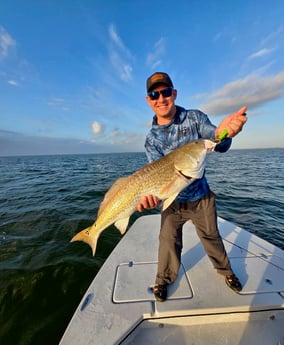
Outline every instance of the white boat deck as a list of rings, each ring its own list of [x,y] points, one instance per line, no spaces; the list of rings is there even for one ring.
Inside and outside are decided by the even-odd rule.
[[[181,266],[178,278],[168,289],[168,300],[162,303],[156,302],[151,289],[155,280],[160,222],[160,215],[152,215],[139,218],[118,244],[98,273],[79,305],[60,343],[62,345],[85,345],[94,344],[99,345],[122,344],[191,344],[270,345],[284,345],[284,251],[227,221],[218,218],[220,231],[228,254],[235,272],[243,284],[243,290],[237,294],[227,287],[223,277],[214,270],[197,236],[193,225],[189,223],[185,224],[183,232],[184,245]]]

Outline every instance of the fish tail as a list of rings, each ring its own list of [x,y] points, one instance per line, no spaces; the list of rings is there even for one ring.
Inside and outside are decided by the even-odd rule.
[[[92,249],[93,256],[95,255],[97,244],[98,236],[91,234],[91,231],[90,231],[92,227],[91,226],[83,230],[78,233],[72,238],[70,242],[78,241],[82,241],[88,244]]]

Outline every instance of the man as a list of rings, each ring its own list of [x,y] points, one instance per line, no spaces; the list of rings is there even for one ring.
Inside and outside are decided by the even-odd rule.
[[[161,226],[159,240],[158,266],[155,285],[153,290],[155,297],[159,302],[167,299],[167,285],[173,283],[177,277],[180,265],[182,248],[182,227],[187,220],[191,219],[207,254],[217,272],[223,275],[228,286],[235,291],[241,291],[242,286],[239,280],[233,272],[217,226],[217,218],[214,192],[210,190],[205,175],[184,189],[175,200],[161,215]],[[218,127],[214,126],[205,114],[198,110],[187,110],[175,104],[177,93],[168,74],[161,72],[156,72],[148,78],[146,83],[147,91],[146,101],[155,113],[151,129],[146,138],[145,147],[148,160],[152,162],[167,154],[176,148],[188,142],[202,138],[216,140],[226,128],[228,134],[226,138],[216,146],[216,151],[225,152],[229,149],[233,137],[239,133],[247,120],[245,115],[246,107],[222,120]],[[140,213],[143,209],[156,208],[160,202],[156,196],[149,195],[142,198],[141,203],[136,207]]]

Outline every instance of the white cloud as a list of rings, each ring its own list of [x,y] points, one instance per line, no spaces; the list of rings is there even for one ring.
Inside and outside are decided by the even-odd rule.
[[[144,147],[145,135],[140,134],[135,132],[120,131],[118,128],[113,130],[109,138],[108,139],[108,143],[116,147],[124,147],[124,151],[143,151]]]
[[[113,130],[110,135],[112,136],[110,137],[116,137],[120,136],[120,130],[117,128]]]
[[[265,45],[273,43],[271,42],[278,43],[278,40],[282,38],[278,36],[281,36],[283,34],[284,30],[284,26],[282,25],[281,24],[278,28],[270,33],[262,40],[261,45]]]
[[[147,65],[154,69],[161,64],[161,57],[164,55],[165,51],[165,46],[166,42],[165,38],[162,37],[155,43],[153,52],[152,52],[147,55],[147,59],[146,61]]]
[[[112,65],[118,74],[121,80],[125,81],[126,82],[132,80],[132,69],[131,65],[127,64],[123,58],[115,51],[114,50],[110,52],[110,60]]]
[[[104,132],[104,128],[103,124],[96,121],[95,120],[92,124],[92,131],[95,135],[99,135],[103,133]]]
[[[16,43],[6,30],[1,26],[0,27],[0,60],[5,58],[8,56],[10,48],[16,45]]]
[[[204,104],[200,106],[203,111],[211,115],[217,115],[226,114],[235,111],[245,105],[249,108],[254,108],[271,101],[283,97],[284,91],[284,70],[279,73],[271,76],[263,77],[256,75],[248,75],[247,77],[229,83],[225,85],[220,89],[207,96]]]
[[[129,60],[132,60],[132,55],[129,50],[125,45],[120,37],[117,32],[113,24],[109,26],[110,45],[109,50],[110,61],[112,65],[118,74],[121,80],[127,82],[133,79],[132,76],[132,72],[133,70]]]
[[[131,57],[131,53],[130,52],[127,48],[118,34],[114,25],[112,23],[109,27],[109,33],[111,40],[116,46],[117,47],[121,50],[127,55],[130,57]]]
[[[213,36],[213,42],[223,41],[227,41],[233,44],[234,42],[238,40],[238,38],[236,34],[229,29],[228,28],[224,28],[224,29]]]
[[[19,86],[19,83],[15,80],[8,80],[8,84],[12,85],[13,86]]]
[[[49,101],[48,102],[47,104],[50,106],[60,106],[64,103],[64,99],[63,98],[59,98],[55,97],[53,98]]]
[[[264,48],[248,56],[248,58],[249,60],[262,57],[268,55],[276,49],[272,48],[270,49]]]
[[[124,65],[121,72],[121,79],[125,81],[129,81],[132,80],[132,70],[133,70],[131,66],[129,65]]]
[[[64,111],[68,111],[70,110],[70,100],[68,101],[67,102],[69,102],[69,104],[67,104],[65,99],[57,97],[52,97],[47,103],[48,106],[60,109]]]

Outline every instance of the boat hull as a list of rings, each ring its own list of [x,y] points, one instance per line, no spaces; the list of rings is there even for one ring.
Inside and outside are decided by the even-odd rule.
[[[222,276],[214,270],[197,236],[193,225],[189,222],[184,225],[183,234],[184,242],[182,262],[177,280],[169,287],[167,302],[156,302],[151,288],[155,279],[157,264],[158,240],[160,224],[160,215],[151,215],[138,218],[110,255],[91,284],[76,311],[60,342],[61,345],[96,344],[104,345],[115,344],[202,344],[263,345],[284,343],[284,251],[247,231],[218,217],[219,229],[234,270],[243,284],[243,290],[237,294],[227,287]]]

